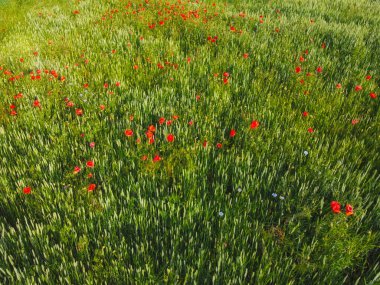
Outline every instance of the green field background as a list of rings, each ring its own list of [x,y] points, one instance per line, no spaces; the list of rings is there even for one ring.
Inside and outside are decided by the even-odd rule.
[[[0,5],[0,284],[380,284],[380,115],[379,111],[380,59],[380,2],[367,0],[338,0],[206,1],[200,4],[193,1],[88,0],[76,1],[9,1]],[[333,214],[332,201],[340,202],[342,212]],[[353,215],[346,215],[346,205],[353,206]],[[148,141],[153,132],[155,141]]]

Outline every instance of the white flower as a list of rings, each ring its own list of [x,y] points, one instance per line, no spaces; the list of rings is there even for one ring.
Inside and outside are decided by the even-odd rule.
[[[303,152],[306,157],[309,153],[308,152],[308,151],[304,150],[306,151]]]
[[[286,199],[282,196],[278,197],[282,200]]]
[[[223,215],[225,214],[221,211],[219,211],[218,215],[221,217],[225,216]]]
[[[239,192],[242,192],[242,189],[240,187],[236,190]]]

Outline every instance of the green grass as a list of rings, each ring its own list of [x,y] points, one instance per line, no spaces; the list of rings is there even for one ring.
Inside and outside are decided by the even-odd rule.
[[[197,4],[181,1],[38,1],[11,1],[0,5],[0,266],[0,282],[6,284],[301,284],[377,284],[380,280],[379,97],[380,75],[380,3],[368,0],[218,1]],[[155,126],[155,142],[149,145],[146,133],[150,124]],[[330,207],[331,201],[340,201],[342,213],[334,215]],[[353,205],[354,215],[345,216],[345,204]],[[259,121],[259,127],[250,129],[251,121]],[[133,129],[133,137],[125,136],[126,129]],[[176,137],[171,143],[166,140],[168,133]],[[31,194],[23,194],[24,187],[31,187]],[[86,161],[94,161],[94,168],[86,167]],[[173,122],[158,124],[161,117]],[[95,191],[87,191],[90,184],[96,184]],[[77,165],[82,169],[78,174],[72,173]],[[76,115],[76,109],[83,109],[83,116]],[[157,154],[162,158],[157,163],[153,159]],[[218,36],[215,43],[207,39]],[[232,128],[237,134],[230,138]],[[41,107],[33,106],[36,99]]]

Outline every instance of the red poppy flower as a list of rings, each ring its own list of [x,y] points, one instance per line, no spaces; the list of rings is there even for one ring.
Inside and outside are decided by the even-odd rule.
[[[34,99],[33,106],[35,107],[39,107],[40,108],[41,107],[40,102],[40,101],[36,99],[35,101]]]
[[[167,126],[170,126],[172,124],[172,120],[168,120],[166,123]]]
[[[173,142],[175,137],[174,136],[173,134],[169,134],[167,137],[167,141],[169,142]]]
[[[149,138],[149,144],[153,144],[155,142],[154,137],[150,137],[152,138]]]
[[[249,54],[248,53],[244,53],[243,56],[246,60],[249,56]]]
[[[100,105],[99,107],[101,108],[99,109],[103,111],[105,109],[105,105]]]
[[[96,184],[90,184],[88,187],[88,192],[91,192],[95,190],[96,186]]]
[[[305,61],[304,57],[300,56],[299,60],[301,61],[299,62],[304,62]]]
[[[230,75],[228,72],[224,72],[223,75],[225,77],[229,77]]]
[[[231,131],[230,129],[230,134],[229,135],[231,138],[235,136],[236,134],[236,132],[233,128]]]
[[[76,115],[81,116],[83,115],[83,110],[81,109],[77,109],[75,110],[76,114]]]
[[[144,134],[146,134],[147,138],[153,138],[154,134],[150,131],[148,131]]]
[[[31,187],[27,186],[29,187],[24,187],[23,189],[23,193],[26,194],[31,194]]]
[[[89,84],[87,83],[83,85],[84,88],[88,88],[89,86]]]
[[[252,121],[250,125],[250,129],[254,129],[258,128],[259,124],[259,122],[255,120],[253,121]]]
[[[155,132],[156,129],[154,125],[150,125],[148,128],[149,131],[151,132]]]
[[[74,169],[73,174],[76,174],[80,172],[81,170],[81,168],[77,166],[75,166]]]
[[[138,69],[138,65],[135,65],[134,64],[133,69],[137,70]]]
[[[338,89],[342,88],[342,86],[339,82],[336,86],[337,90]]]
[[[219,150],[220,149],[222,148],[222,144],[221,143],[217,143],[216,146]]]
[[[308,128],[308,132],[311,133],[315,132],[314,131],[313,128]]]
[[[160,126],[161,125],[165,123],[165,118],[161,117],[158,122],[159,122]]]
[[[22,93],[18,93],[18,94],[14,96],[14,99],[18,99],[23,97],[23,94]]]
[[[87,161],[86,166],[90,168],[93,168],[94,166],[94,162],[92,161]]]
[[[200,95],[196,95],[196,101],[199,101],[201,97]]]
[[[352,205],[348,204],[346,204],[345,208],[346,212],[346,216],[354,215],[353,214],[353,209]]]
[[[229,82],[227,78],[224,78],[223,81],[223,82],[226,86]]]
[[[171,117],[175,120],[176,120],[180,117],[178,115],[174,115]]]
[[[203,145],[204,148],[207,147],[208,142],[205,140],[202,145]]]
[[[120,82],[116,82],[115,85],[118,87],[120,87],[121,83]]]
[[[87,178],[92,178],[93,176],[92,172],[91,174],[90,172],[87,176]]]
[[[161,157],[159,155],[155,155],[153,159],[153,162],[157,162],[161,160]]]
[[[302,67],[298,66],[295,68],[295,72],[298,73],[300,73],[302,69],[300,68]]]
[[[316,71],[319,73],[323,72],[322,71],[322,67],[320,66],[318,67],[317,67]]]
[[[354,125],[360,122],[359,121],[358,119],[352,119],[351,123],[353,124],[351,125]]]
[[[90,142],[89,144],[90,148],[94,148],[95,146],[95,142]]]
[[[303,118],[304,117],[306,117],[310,114],[309,113],[305,111],[305,112],[302,113]]]
[[[230,29],[230,31],[235,32],[236,30],[237,29],[233,26],[231,26]]]
[[[141,158],[141,160],[146,161],[147,159],[147,155],[143,155]]]
[[[18,113],[14,110],[11,110],[10,113],[11,116],[16,116],[17,114]]]
[[[361,91],[362,90],[362,86],[361,85],[357,85],[356,87],[355,85],[355,91]]]
[[[193,121],[189,121],[188,124],[190,126],[194,125],[193,124]]]
[[[339,213],[341,212],[340,209],[341,206],[340,206],[339,202],[335,201],[332,201],[330,207],[331,205],[331,208],[334,214],[335,213]]]
[[[108,83],[104,83],[104,88],[108,88],[109,87]]]
[[[366,78],[366,80],[369,80],[373,77],[371,75],[367,75]]]
[[[126,129],[124,132],[127,137],[129,137],[133,136],[134,133],[133,132],[131,129]]]
[[[373,91],[371,94],[370,92],[370,97],[373,99],[377,98],[377,96]]]

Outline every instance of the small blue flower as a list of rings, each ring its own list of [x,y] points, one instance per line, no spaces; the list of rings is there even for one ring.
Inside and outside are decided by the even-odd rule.
[[[221,217],[225,216],[223,215],[225,214],[221,211],[219,211],[218,215]]]
[[[278,195],[276,193],[272,193],[272,195],[275,199]]]

